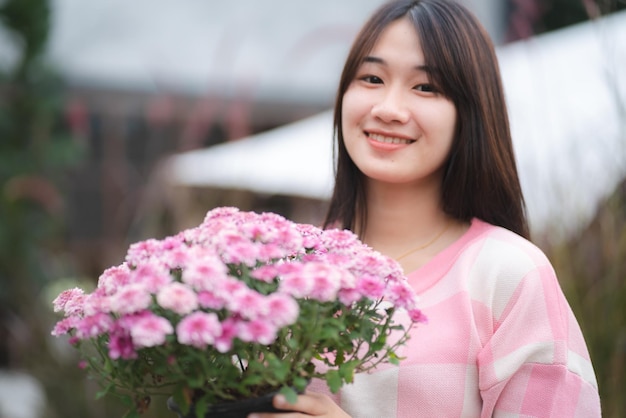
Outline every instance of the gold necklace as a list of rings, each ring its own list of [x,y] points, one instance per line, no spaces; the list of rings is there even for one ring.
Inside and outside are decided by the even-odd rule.
[[[426,243],[412,249],[395,258],[396,261],[398,261],[414,252],[425,249],[435,243],[448,229],[451,224],[451,222],[446,222],[445,226],[436,236]]]

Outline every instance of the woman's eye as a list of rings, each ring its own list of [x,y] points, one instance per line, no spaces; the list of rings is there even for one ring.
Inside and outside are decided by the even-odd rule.
[[[437,91],[433,85],[429,84],[420,84],[416,86],[415,85],[414,89],[425,92],[435,92]]]
[[[360,78],[363,81],[373,84],[381,84],[383,83],[382,79],[376,76],[372,75],[367,75]]]

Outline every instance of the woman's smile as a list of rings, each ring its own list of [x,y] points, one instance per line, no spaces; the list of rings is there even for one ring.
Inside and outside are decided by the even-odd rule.
[[[380,134],[374,133],[369,133],[365,132],[368,138],[375,142],[379,143],[392,144],[403,144],[407,145],[415,142],[415,140],[410,139],[406,139],[392,136],[388,136]]]

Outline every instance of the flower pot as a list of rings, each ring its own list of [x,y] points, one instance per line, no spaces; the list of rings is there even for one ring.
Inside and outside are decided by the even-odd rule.
[[[258,397],[245,399],[236,401],[220,403],[210,406],[209,411],[205,414],[204,418],[246,418],[250,413],[257,412],[289,412],[284,410],[279,410],[273,407],[272,402],[273,397],[278,392],[274,392]],[[179,418],[196,418],[194,408],[192,403],[189,413],[184,416],[171,396],[167,401],[167,405],[168,409],[176,413]]]

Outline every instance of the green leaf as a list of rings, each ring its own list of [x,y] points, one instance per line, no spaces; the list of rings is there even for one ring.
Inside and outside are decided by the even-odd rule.
[[[341,387],[342,385],[342,380],[340,375],[338,371],[334,370],[329,370],[326,375],[326,381],[329,388],[332,393],[337,393]]]
[[[309,380],[305,378],[301,377],[295,377],[294,380],[293,385],[296,390],[301,393],[303,393],[309,383]]]
[[[188,403],[184,394],[183,388],[178,388],[173,394],[173,399],[174,401],[177,405],[183,415],[187,415],[189,412],[190,406]]]
[[[345,355],[343,350],[337,350],[336,353],[335,363],[338,364],[343,364],[345,360]]]
[[[286,341],[287,345],[290,349],[295,350],[299,348],[299,343],[297,340],[293,339],[287,339]]]
[[[264,380],[263,376],[256,374],[252,375],[249,375],[245,377],[242,381],[242,385],[243,384],[247,386],[252,386],[259,385],[264,382]]]
[[[297,400],[298,394],[293,388],[289,387],[284,387],[278,392],[283,395],[290,404],[294,404]]]
[[[358,365],[359,361],[353,360],[355,361],[350,361],[340,365],[339,368],[339,373],[343,380],[348,383],[352,383],[354,379],[354,375],[355,369]]]
[[[394,357],[389,356],[388,359],[388,360],[390,364],[398,366],[400,363],[399,359],[397,357],[393,356]]]
[[[290,366],[288,362],[284,362],[279,359],[274,355],[270,354],[267,359],[269,365],[272,369],[274,376],[281,381],[284,381],[290,373]]]
[[[206,399],[207,398],[202,398],[197,402],[195,404],[195,412],[196,418],[204,418],[209,410],[209,405]]]
[[[105,388],[101,390],[96,393],[95,398],[96,400],[100,399],[105,396],[113,389],[115,385],[113,383],[109,383]]]
[[[191,377],[191,375],[188,379],[188,385],[193,388],[201,388],[204,384],[204,378],[201,376],[195,376]]]
[[[133,406],[133,408],[135,404],[132,397],[129,395],[125,395],[120,397],[122,398],[120,399],[122,404],[129,407]]]

